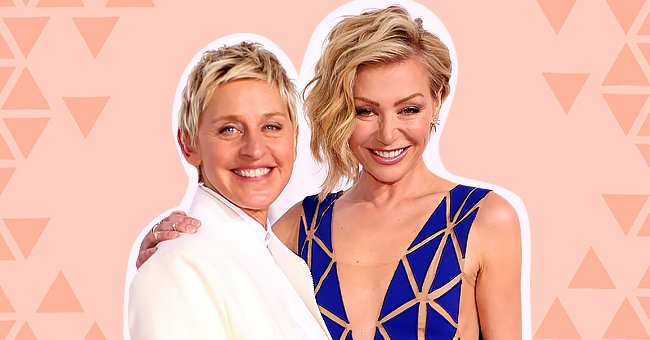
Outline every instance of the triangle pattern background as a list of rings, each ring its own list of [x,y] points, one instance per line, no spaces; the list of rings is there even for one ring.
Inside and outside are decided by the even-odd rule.
[[[647,15],[638,33],[640,35],[650,35],[650,14]]]
[[[22,153],[25,158],[27,158],[31,152],[34,146],[40,137],[45,127],[49,120],[49,118],[5,118],[4,120],[6,125]]]
[[[15,258],[4,238],[0,233],[0,261],[11,261],[15,260]]]
[[[83,1],[81,0],[41,0],[37,3],[36,7],[83,7]]]
[[[650,168],[650,144],[637,144],[637,147],[642,156]]]
[[[24,69],[11,92],[3,105],[3,109],[49,109],[49,106],[42,94],[32,75],[28,69]]]
[[[611,111],[626,135],[628,134],[631,127],[640,113],[643,106],[648,98],[648,94],[603,94],[603,95]]]
[[[638,286],[638,288],[643,289],[650,289],[650,266],[641,280]]]
[[[14,67],[0,67],[0,90],[1,92],[4,88],[12,73],[13,73]]]
[[[541,9],[534,10],[536,17],[539,21],[538,25],[542,25],[545,27],[541,27],[548,35],[553,36],[550,30],[551,28],[556,34],[565,33],[571,33],[568,29],[574,28],[573,24],[577,22],[581,13],[578,11],[586,8],[582,6],[583,2],[576,8],[575,4],[577,0],[536,0]],[[5,117],[5,122],[11,135],[5,133],[4,137],[8,145],[15,154],[15,156],[19,158],[18,149],[26,159],[33,150],[36,150],[32,158],[35,158],[42,150],[43,144],[50,142],[49,137],[39,141],[46,126],[48,129],[47,137],[53,134],[57,123],[54,116],[51,123],[48,123],[50,118],[10,118],[16,120],[29,119],[40,120],[40,130],[38,130],[39,125],[34,121],[32,121],[33,125],[31,127],[33,128],[32,135],[28,136],[25,135],[21,128],[12,128]],[[542,321],[541,325],[537,330],[537,334],[563,338],[575,339],[580,338],[580,336],[566,311],[561,304],[559,299],[555,299],[550,309],[546,311],[546,315],[541,314],[545,312],[542,310],[536,315],[537,322]],[[34,6],[39,7],[79,7],[83,6],[83,2],[87,3],[90,10],[91,5],[97,5],[101,7],[104,3],[106,7],[110,8],[127,7],[154,7],[153,1],[141,0],[105,0],[101,1],[63,0],[0,0],[0,6],[18,6],[21,10],[30,8],[24,8],[23,4],[29,4],[32,11]],[[116,31],[113,33],[117,19],[116,17],[111,29],[106,29],[107,33],[100,34],[101,32],[95,35],[100,37],[96,39],[86,37],[79,25],[75,20],[74,23],[88,49],[93,56],[98,58],[101,53],[104,53],[103,57],[107,57],[109,52],[113,52],[112,48],[114,45],[112,43],[117,41],[112,41],[107,44],[108,38],[113,34],[112,39],[117,39],[120,32]],[[73,110],[68,102],[65,102],[72,115],[75,122],[84,136],[87,137],[92,130],[102,112],[106,110],[105,105],[107,101],[104,101],[100,108],[96,107],[95,111],[84,109],[77,109],[73,114]],[[605,276],[613,286],[611,279],[607,274],[594,250],[591,247],[586,254],[583,252],[584,257],[581,262],[575,261],[576,264],[580,263],[576,271],[575,264],[574,265],[575,274],[570,284],[579,286],[581,273],[597,273],[600,271],[604,272]],[[9,227],[8,232],[0,234],[0,242],[5,242],[1,237],[6,236],[6,240],[11,248],[11,249],[4,243],[7,250],[13,259],[12,249],[16,257],[21,257],[18,254],[19,250],[27,258],[39,243],[39,238],[43,238],[42,235],[43,230],[47,227],[47,222],[42,228],[40,234],[34,238],[33,234],[31,241],[22,241],[26,245],[32,244],[24,248],[25,247],[20,246],[20,242],[14,233]],[[567,113],[571,110],[577,98],[580,94],[593,89],[592,82],[585,88],[584,84],[589,75],[587,75],[581,84],[575,86],[568,91],[573,93],[566,94],[560,91],[561,95],[558,95],[547,78],[544,80],[546,80],[563,110]],[[27,40],[25,46],[27,53],[34,53],[33,57],[40,55],[46,42],[45,39],[50,37],[55,25],[59,23],[59,17],[53,17],[50,23],[45,23],[41,31],[41,34],[34,39],[30,46]],[[633,125],[635,129],[640,125],[634,125],[635,119],[641,119],[644,117],[638,117],[643,104],[639,107],[639,111],[634,114],[628,111],[616,113],[612,105],[609,101],[608,104],[614,116],[624,132],[628,134]],[[79,335],[87,334],[86,335],[85,339],[91,340],[94,339],[105,339],[105,337],[98,325],[97,322],[104,324],[102,319],[98,319],[90,325],[92,319],[85,319],[89,321],[81,324],[79,328]],[[4,86],[6,86],[5,92],[0,93],[1,97],[0,98],[6,98],[9,93],[13,90],[13,86],[22,71],[22,66],[14,76],[13,74],[14,68],[11,66],[6,74],[5,82],[2,82],[2,68],[0,68],[0,91],[2,91]],[[3,33],[6,39],[5,44],[8,49],[4,52],[8,52],[11,59],[15,55],[20,57],[21,53],[25,54],[23,47],[18,42],[18,40],[12,41],[13,38],[6,29]],[[36,86],[40,84],[49,101],[51,102],[53,109],[59,110],[59,107],[56,107],[55,103],[58,98],[52,97],[46,86],[45,77],[42,81],[41,78],[47,76],[37,71],[41,69],[35,68],[30,68],[36,78],[33,82]],[[13,334],[14,336],[19,329],[27,329],[31,334],[31,338],[36,338],[30,328],[26,323],[22,324],[24,320],[13,321],[8,328],[13,329]],[[618,34],[619,32],[616,26],[620,24],[622,28],[624,24],[616,14],[614,8],[612,8],[612,12],[618,21],[618,23],[614,23],[614,18],[607,13],[608,19],[609,28],[614,30]],[[635,223],[643,222],[638,213],[632,218],[629,228],[621,227],[625,234],[629,234],[629,231],[633,228],[638,228],[638,226],[633,224],[637,220],[639,221]],[[2,177],[0,177],[0,194],[11,177],[15,169],[11,168],[4,174],[9,173],[4,182],[2,181]],[[636,63],[640,63],[644,70],[648,68],[643,63],[643,59],[637,50],[633,50],[634,54],[631,54]],[[23,176],[22,170],[19,175],[15,177],[12,187],[10,189],[17,188]],[[77,12],[72,13],[72,11],[66,12],[65,20],[70,20],[71,17],[75,15],[85,15],[76,9]],[[614,61],[610,59],[608,64],[601,65],[598,69],[605,74],[609,70],[608,66]],[[628,20],[627,29],[628,30],[632,27],[636,28],[639,23],[634,21],[634,17]],[[71,282],[76,289],[77,283],[82,281],[73,280],[78,278],[71,272],[66,271],[71,278]],[[113,12],[99,13],[95,12],[90,15],[118,15],[122,13]],[[559,71],[578,72],[584,72],[584,69],[564,69],[560,68]],[[86,94],[71,92],[59,94],[57,96],[66,95],[77,96]],[[620,45],[615,45],[611,47],[612,57],[614,57],[617,49],[621,47]],[[619,5],[616,2],[623,2],[620,0],[608,0],[610,7]],[[577,109],[581,108],[584,101],[581,100],[573,110],[577,113]],[[77,47],[82,48],[80,39],[76,36],[71,37],[76,39]],[[30,323],[35,325],[34,331],[42,331],[35,322],[30,321]],[[650,288],[650,272],[645,276],[648,276],[646,287]],[[9,232],[16,240],[16,245],[12,244],[10,239]],[[63,21],[68,24],[67,28],[69,29],[76,30],[72,26],[70,21]],[[638,317],[643,317],[643,313],[639,308],[635,308],[638,313]],[[1,59],[3,54],[2,45],[2,41],[0,41],[0,57]],[[74,295],[74,292],[64,277],[63,279],[70,290]],[[603,255],[607,255],[603,252],[598,254],[604,256],[602,260],[609,260],[609,258]],[[647,60],[648,56],[644,51],[644,48],[639,47]],[[548,26],[540,16],[544,15],[548,21]],[[610,308],[608,315],[613,315],[614,309]],[[573,305],[569,305],[568,299],[564,300],[568,307],[573,307]],[[648,129],[650,129],[650,118],[646,120],[648,125]],[[44,241],[50,241],[46,236],[46,240],[42,241],[40,247],[43,247]],[[569,310],[573,316],[576,311],[571,308]],[[40,251],[45,249],[37,249],[37,255],[40,255]],[[15,140],[15,147],[11,140],[11,136]],[[47,100],[42,98],[48,109]],[[83,305],[89,310],[91,309],[89,305]],[[644,4],[648,5],[650,1],[646,0]],[[567,24],[567,29],[563,28],[563,24]],[[95,132],[95,137],[97,137],[97,132],[103,132],[100,130]],[[54,274],[58,268],[53,268],[54,272],[50,274]],[[43,291],[36,294],[41,294],[45,292],[45,289],[41,290]],[[39,147],[35,149],[36,143],[39,143]],[[81,294],[81,290],[77,289],[75,290],[80,294]],[[1,331],[1,323],[0,326],[0,338],[2,338]],[[650,24],[648,24],[648,29],[650,35]],[[0,107],[5,104],[1,101],[0,102]],[[644,228],[642,227],[639,232],[640,235]],[[599,76],[597,83],[602,81]],[[630,302],[635,303],[634,299],[630,299]],[[545,307],[547,304],[551,300],[546,300]],[[576,318],[576,325],[581,326],[578,322]],[[39,91],[40,96],[43,97],[43,93]],[[546,94],[548,100],[553,100]],[[10,295],[12,300],[16,298],[12,295]],[[47,334],[39,334],[39,338],[42,335],[47,336]],[[107,50],[103,51],[103,47],[107,47]],[[90,55],[86,52],[86,57],[90,57]],[[10,190],[7,190],[6,194],[10,194]],[[51,291],[54,286],[54,283],[52,283]],[[28,333],[25,338],[30,338]],[[609,119],[610,124],[615,124],[610,120]],[[605,263],[609,265],[611,263],[607,261]],[[48,276],[48,279],[52,279],[52,276]],[[38,295],[38,299],[44,296]],[[603,330],[607,325],[603,324]],[[9,290],[6,293],[10,293],[13,291]],[[543,321],[539,318],[544,316]],[[560,84],[559,86],[563,86],[567,84]],[[83,300],[83,296],[81,295],[79,297]],[[585,99],[586,95],[580,98]],[[620,225],[620,222],[617,217],[617,221]],[[632,307],[639,307],[636,304]],[[47,27],[48,31],[45,31],[45,27]],[[0,35],[0,40],[2,40],[2,35]],[[586,71],[591,72],[591,68]],[[648,81],[647,77],[644,77],[646,81]],[[98,94],[108,94],[101,92]],[[627,105],[632,105],[628,101]],[[650,204],[647,200],[645,204]],[[618,284],[618,277],[613,277],[616,278]],[[587,329],[582,330],[586,333]],[[103,128],[103,126],[99,126],[98,128]],[[2,252],[0,246],[0,255]],[[634,280],[639,279],[636,276]],[[75,295],[77,303],[79,302]],[[637,20],[642,19],[640,16]],[[576,22],[572,21],[567,20],[576,20]],[[538,66],[545,67],[542,65],[536,65]],[[543,68],[541,70],[549,70]],[[551,69],[555,71],[559,69]],[[103,120],[100,124],[104,124]],[[70,122],[66,122],[66,124],[70,124]],[[59,274],[63,276],[63,272]],[[600,283],[605,282],[604,279]],[[46,302],[44,298],[42,302]],[[15,300],[16,304],[19,300]],[[15,307],[19,307],[18,303]],[[141,12],[138,12],[138,17]],[[81,52],[85,52],[85,51],[78,50]],[[12,99],[12,96],[7,97]],[[608,10],[603,8],[606,12]],[[91,35],[93,33],[86,33]],[[11,190],[12,192],[18,190]],[[646,224],[648,219],[646,217]],[[616,303],[620,302],[618,299]],[[641,30],[643,32],[643,26]],[[0,169],[4,171],[6,169]],[[108,328],[104,329],[108,331]],[[50,234],[47,235],[49,238]],[[628,0],[623,0],[624,2]],[[633,2],[637,0],[632,0]],[[122,27],[120,26],[118,30]],[[595,248],[600,250],[600,248]],[[42,283],[47,284],[47,282]],[[5,288],[9,289],[10,287]]]
[[[644,237],[650,237],[650,214],[646,216],[646,218],[639,231],[637,234],[637,236]]]
[[[639,64],[633,54],[629,46],[625,45],[620,52],[609,71],[602,85],[609,86],[625,85],[636,86],[645,86],[650,85],[647,78],[643,72]]]
[[[641,9],[645,2],[645,0],[627,0],[623,1],[619,0],[606,0],[611,10],[624,32],[628,32],[631,26],[635,19],[638,15]]]
[[[606,339],[646,339],[650,337],[644,327],[631,305],[627,297],[620,306],[608,328],[603,338]]]
[[[572,339],[581,339],[581,337],[560,301],[556,298],[547,313],[533,337],[543,339],[549,338]]]
[[[544,73],[543,75],[558,101],[565,112],[568,113],[582,89],[589,74],[583,73]]]
[[[642,296],[637,298],[648,318],[649,320],[650,318],[650,297],[648,296]]]
[[[119,17],[77,17],[72,19],[89,49],[95,58],[96,58],[102,49],[106,41],[113,30],[118,18]]]
[[[102,112],[109,97],[64,97],[63,99],[84,137],[87,137]]]
[[[0,339],[8,339],[8,335],[15,322],[15,320],[0,320]]]
[[[611,194],[602,194],[603,197],[622,230],[627,235],[641,209],[649,195]]]
[[[0,35],[0,59],[12,59],[15,57],[14,56],[6,41],[2,35]]]
[[[3,289],[0,286],[0,313],[13,313],[14,311],[13,307],[9,301]]]
[[[0,168],[0,193],[1,195],[13,174],[15,170],[15,168]]]
[[[62,272],[59,272],[48,291],[37,311],[39,313],[49,313],[72,312],[83,312],[83,309],[68,282]]]
[[[4,138],[0,134],[0,160],[13,160],[15,159]]]
[[[102,332],[97,323],[98,322],[93,322],[92,326],[87,334],[84,338],[84,340],[106,340],[105,336]]]
[[[27,259],[46,227],[50,219],[48,218],[27,218],[23,219],[3,219],[14,240],[20,249],[25,259]]]
[[[106,7],[153,7],[155,6],[152,0],[108,0]]]
[[[650,64],[650,43],[637,43],[637,45],[639,48],[645,59],[647,64]]]
[[[638,132],[638,136],[650,136],[650,115],[649,113],[644,122]]]
[[[576,0],[539,0],[537,1],[543,12],[556,34],[559,32],[575,4]]]
[[[597,255],[596,254],[593,248],[590,248],[580,265],[569,285],[569,288],[581,288],[604,289],[614,289],[615,287]]]
[[[23,17],[19,18],[4,18],[5,23],[10,31],[24,56],[27,57],[41,35],[43,30],[49,19],[48,17]]]
[[[27,322],[25,322],[18,333],[15,338],[15,340],[37,340],[37,338],[33,332],[31,328]]]
[[[650,318],[650,296],[639,296],[637,299],[639,300],[639,304],[641,304],[641,308],[643,308],[643,310],[648,317],[649,320]]]

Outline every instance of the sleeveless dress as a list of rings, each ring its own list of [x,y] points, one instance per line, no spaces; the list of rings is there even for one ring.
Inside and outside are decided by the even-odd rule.
[[[425,339],[456,339],[462,275],[461,260],[465,258],[468,235],[478,211],[478,203],[488,194],[489,190],[461,185],[457,185],[445,195],[400,260],[385,294],[375,332],[375,339],[395,339],[399,340],[418,339],[418,333],[423,334]],[[333,205],[343,192],[329,194],[321,203],[316,196],[306,197],[302,203],[304,217],[301,221],[298,244],[299,255],[306,261],[311,270],[314,280],[316,299],[329,331],[333,339],[353,339],[344,307],[337,274],[337,265],[333,251],[331,238]],[[421,292],[428,294],[422,299],[418,298]]]

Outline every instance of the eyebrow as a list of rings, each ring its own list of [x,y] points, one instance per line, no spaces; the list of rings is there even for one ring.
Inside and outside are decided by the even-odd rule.
[[[393,106],[397,106],[409,100],[419,96],[423,97],[425,96],[420,93],[414,93],[404,98],[400,99],[393,104]],[[354,99],[362,101],[375,106],[379,106],[381,105],[377,102],[364,97],[354,97]]]
[[[213,124],[219,121],[224,121],[238,120],[241,115],[235,114],[230,114],[213,119],[211,123]],[[266,118],[276,116],[284,116],[285,114],[286,113],[273,111],[271,112],[267,112],[263,113],[264,118]],[[289,117],[290,119],[290,114]]]
[[[424,97],[424,95],[420,93],[415,93],[411,95],[397,101],[392,105],[396,106],[409,100],[419,96],[422,97]]]

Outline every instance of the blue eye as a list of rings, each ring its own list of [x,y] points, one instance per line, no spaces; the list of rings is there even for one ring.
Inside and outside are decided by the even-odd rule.
[[[282,128],[283,127],[278,124],[267,124],[263,126],[263,130],[268,131],[278,131],[282,129]]]
[[[220,134],[233,134],[237,133],[238,130],[235,127],[231,126],[228,126],[221,128],[219,131]]]

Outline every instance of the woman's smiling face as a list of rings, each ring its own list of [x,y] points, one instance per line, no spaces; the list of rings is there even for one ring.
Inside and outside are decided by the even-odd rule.
[[[289,181],[296,155],[297,128],[291,120],[287,104],[281,97],[278,88],[262,80],[243,79],[229,82],[219,86],[201,114],[196,143],[196,148],[189,153],[188,161],[195,166],[199,165],[205,185],[217,192],[250,215],[257,211],[263,211],[265,216],[269,206],[279,195]],[[257,221],[263,224],[267,221]]]
[[[418,165],[423,165],[422,155],[430,137],[432,125],[436,120],[440,102],[432,97],[426,70],[416,56],[406,60],[392,63],[363,65],[358,68],[353,90],[356,115],[355,127],[349,141],[350,148],[363,167],[363,171],[382,183],[394,183],[405,177]]]

